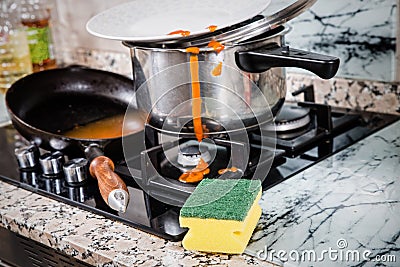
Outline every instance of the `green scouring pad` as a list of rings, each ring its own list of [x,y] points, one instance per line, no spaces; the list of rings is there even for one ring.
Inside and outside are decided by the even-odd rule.
[[[180,226],[190,228],[182,243],[186,249],[212,252],[239,253],[243,252],[258,221],[261,215],[261,209],[257,203],[261,196],[261,183],[259,180],[237,179],[230,179],[226,180],[216,179],[204,179],[196,188],[192,194],[187,200],[180,212]]]

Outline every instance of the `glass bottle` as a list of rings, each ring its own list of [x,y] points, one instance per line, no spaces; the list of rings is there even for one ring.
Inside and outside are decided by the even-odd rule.
[[[0,3],[0,122],[3,122],[8,119],[5,107],[5,93],[12,83],[13,83],[20,78],[32,72],[32,68],[29,49],[26,34],[20,20],[18,3],[14,0],[1,0]]]
[[[50,22],[50,11],[49,6],[45,0],[22,0],[21,11],[21,22],[26,28],[26,32],[27,32],[33,69],[34,72],[48,69],[52,69],[57,67],[53,49]]]

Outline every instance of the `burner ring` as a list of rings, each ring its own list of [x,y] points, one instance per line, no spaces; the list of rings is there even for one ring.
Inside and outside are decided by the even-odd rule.
[[[297,106],[284,105],[275,120],[275,123],[265,125],[264,129],[268,131],[285,132],[300,129],[306,126],[311,122],[310,114],[310,110],[311,109]]]
[[[287,122],[280,123],[276,123],[275,125],[275,129],[277,132],[281,132],[288,131],[296,130],[305,126],[307,126],[310,122],[311,121],[310,116],[305,116],[305,117],[295,120]]]
[[[189,146],[184,147],[179,151],[177,160],[178,164],[179,164],[184,167],[192,167],[196,166],[199,162],[202,157],[204,161],[208,163],[211,161],[211,155],[207,148],[202,146],[202,150],[199,146],[191,145]]]

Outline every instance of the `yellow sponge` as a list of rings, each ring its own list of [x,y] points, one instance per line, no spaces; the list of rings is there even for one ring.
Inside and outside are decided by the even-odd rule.
[[[254,229],[261,215],[261,209],[257,202],[261,196],[261,182],[258,180],[250,180],[244,179],[234,180],[204,179],[197,187],[181,209],[180,218],[180,223],[181,227],[188,227],[189,230],[182,242],[184,248],[190,250],[195,250],[209,252],[215,252],[235,254],[239,254],[243,253]]]

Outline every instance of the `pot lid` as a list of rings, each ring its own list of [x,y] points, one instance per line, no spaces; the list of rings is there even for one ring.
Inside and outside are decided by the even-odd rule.
[[[238,0],[158,0],[136,0],[116,6],[101,13],[95,16],[89,20],[86,26],[87,30],[92,34],[99,37],[116,40],[140,42],[150,42],[182,39],[182,34],[168,34],[177,31],[189,31],[191,37],[202,35],[210,32],[209,26],[215,25],[219,30],[237,24],[253,17],[260,13],[267,8],[272,0],[254,0],[250,1]]]
[[[207,45],[212,40],[216,40],[223,44],[241,43],[265,33],[282,25],[301,14],[312,6],[317,0],[304,0],[292,1],[288,5],[281,2],[283,1],[273,0],[270,6],[260,14],[250,19],[226,28],[218,30],[214,32],[197,36],[190,36],[178,39],[170,40],[164,40],[162,44],[177,47],[200,46]]]

